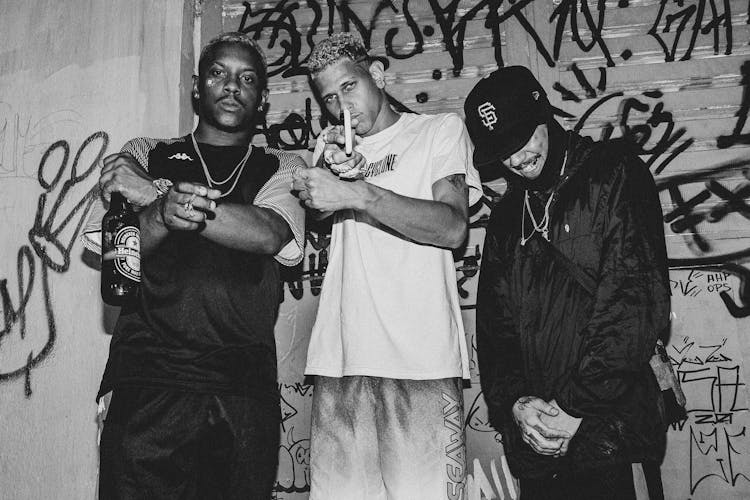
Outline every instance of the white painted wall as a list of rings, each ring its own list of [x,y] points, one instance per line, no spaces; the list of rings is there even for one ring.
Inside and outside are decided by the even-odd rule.
[[[0,343],[0,498],[9,500],[36,499],[94,499],[97,481],[97,433],[95,396],[106,357],[113,311],[103,311],[98,289],[99,273],[83,262],[83,249],[75,235],[87,205],[78,205],[98,178],[97,156],[117,151],[126,139],[139,134],[171,136],[178,133],[183,0],[5,0],[0,3],[0,271],[0,283],[7,292],[7,300],[0,303],[5,318]],[[20,297],[28,293],[28,300],[22,308]],[[18,260],[19,251],[30,258]],[[87,143],[77,161],[77,152]]]

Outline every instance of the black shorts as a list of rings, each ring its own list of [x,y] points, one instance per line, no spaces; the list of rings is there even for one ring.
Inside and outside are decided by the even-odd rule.
[[[101,436],[100,456],[99,500],[220,499],[270,499],[276,476],[278,457],[280,413],[278,401],[256,399],[237,396],[213,395],[143,388],[123,388],[114,390]]]

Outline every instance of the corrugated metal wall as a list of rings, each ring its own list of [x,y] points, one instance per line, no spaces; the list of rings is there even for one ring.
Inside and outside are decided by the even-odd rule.
[[[724,0],[515,1],[499,0],[286,1],[272,2],[224,0],[219,10],[215,2],[203,2],[204,37],[220,29],[248,31],[258,37],[267,54],[271,71],[268,119],[256,141],[294,150],[308,158],[315,137],[326,122],[309,89],[303,66],[315,42],[337,31],[359,31],[374,54],[389,58],[387,89],[397,105],[422,113],[453,111],[462,114],[463,99],[480,77],[503,65],[522,64],[530,67],[549,92],[565,126],[595,137],[630,135],[642,145],[643,157],[660,185],[672,271],[674,322],[670,353],[690,396],[690,419],[670,433],[670,447],[663,469],[668,498],[750,498],[750,451],[744,361],[749,356],[750,276],[750,207],[745,203],[750,193],[750,125],[744,124],[750,105],[750,49],[749,2]],[[309,483],[307,433],[310,390],[301,379],[305,345],[325,264],[327,239],[311,231],[308,260],[289,281],[278,331],[285,419],[277,498],[305,498]],[[466,395],[471,480],[467,499],[504,497],[517,493],[504,470],[499,437],[487,424],[477,382]],[[476,212],[466,255],[457,260],[457,274],[464,301],[466,327],[473,340],[473,301],[487,206]],[[487,187],[502,193],[502,181]]]

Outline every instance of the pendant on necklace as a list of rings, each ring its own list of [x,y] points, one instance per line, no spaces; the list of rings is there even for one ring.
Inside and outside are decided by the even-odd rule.
[[[549,241],[549,237],[548,230],[546,229],[544,229],[542,233],[542,235],[545,240]]]

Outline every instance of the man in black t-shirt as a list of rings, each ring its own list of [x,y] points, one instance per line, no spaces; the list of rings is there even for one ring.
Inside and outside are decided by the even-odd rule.
[[[119,191],[139,209],[141,236],[141,287],[138,302],[122,307],[113,335],[109,356],[98,397],[112,393],[100,444],[100,499],[145,499],[270,498],[276,473],[280,416],[273,331],[281,295],[278,264],[293,265],[301,261],[304,241],[304,211],[290,192],[292,174],[305,163],[298,156],[272,149],[251,147],[256,112],[261,112],[268,96],[265,58],[256,43],[244,34],[226,33],[209,42],[200,55],[199,75],[193,77],[193,95],[200,120],[193,134],[173,139],[134,138],[120,152],[105,158],[99,185],[105,198]],[[86,245],[96,250],[99,227],[93,224],[86,229]],[[96,213],[91,219],[98,224],[102,213]]]

